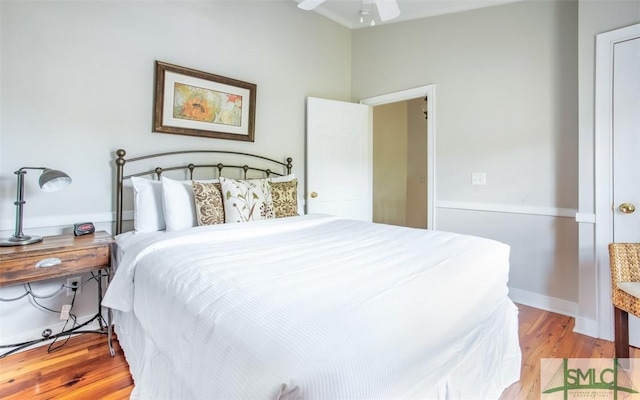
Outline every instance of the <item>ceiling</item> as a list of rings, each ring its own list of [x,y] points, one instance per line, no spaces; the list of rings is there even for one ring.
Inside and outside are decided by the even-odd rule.
[[[327,0],[312,11],[300,11],[304,12],[316,12],[338,23],[351,29],[367,28],[371,26],[371,19],[373,15],[376,25],[394,23],[426,17],[452,13],[514,2],[523,0],[396,0],[401,13],[400,16],[386,22],[382,22],[379,17],[373,0]],[[368,11],[369,15],[363,17],[364,21],[360,22],[360,10]],[[298,2],[302,0],[293,0]]]

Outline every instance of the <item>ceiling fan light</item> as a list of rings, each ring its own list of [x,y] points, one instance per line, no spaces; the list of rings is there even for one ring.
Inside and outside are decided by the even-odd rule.
[[[375,26],[375,21],[372,17],[371,24],[369,25],[374,26]]]
[[[359,19],[360,23],[364,23],[365,19],[366,16],[367,18],[370,14],[370,12],[369,11],[365,9],[361,9],[358,14],[359,14],[360,18]]]

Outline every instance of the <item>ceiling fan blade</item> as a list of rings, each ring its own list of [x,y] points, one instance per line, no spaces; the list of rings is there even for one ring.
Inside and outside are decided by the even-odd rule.
[[[312,10],[324,2],[326,0],[304,0],[299,3],[298,4],[298,8],[305,10]]]
[[[376,0],[376,4],[381,21],[387,21],[394,18],[398,17],[401,13],[396,0]],[[304,1],[310,1],[306,0]]]

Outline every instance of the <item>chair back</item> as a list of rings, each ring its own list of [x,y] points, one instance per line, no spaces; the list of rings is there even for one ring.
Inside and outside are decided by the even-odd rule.
[[[640,298],[634,297],[618,288],[618,283],[623,282],[640,282],[640,243],[610,243],[609,248],[612,287],[612,301],[614,306],[637,316],[640,316]]]

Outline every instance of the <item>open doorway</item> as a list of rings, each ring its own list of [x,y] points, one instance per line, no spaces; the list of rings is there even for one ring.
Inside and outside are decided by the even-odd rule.
[[[381,105],[373,107],[373,222],[427,229],[427,127],[426,112],[427,102],[426,98],[415,99]]]
[[[434,203],[435,191],[435,84],[361,100],[360,103],[373,106],[373,153],[373,221],[397,225],[435,229]]]

